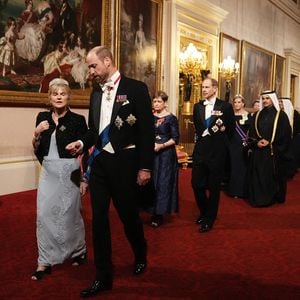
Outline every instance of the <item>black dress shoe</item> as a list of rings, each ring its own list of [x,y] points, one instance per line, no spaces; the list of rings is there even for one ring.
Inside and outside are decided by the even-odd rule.
[[[200,216],[200,217],[195,220],[195,224],[199,225],[204,222],[204,218]]]
[[[102,281],[96,280],[95,280],[92,285],[88,288],[81,291],[80,294],[81,297],[90,297],[95,295],[102,291],[112,290],[112,282],[103,283]]]
[[[151,227],[157,228],[158,227],[162,225],[163,223],[163,216],[161,215],[153,215],[151,218]]]
[[[144,273],[147,267],[147,263],[137,263],[134,265],[134,269],[133,274],[135,275],[139,275],[143,273],[143,271]]]
[[[203,233],[210,231],[212,229],[212,225],[211,225],[207,223],[201,223],[200,226],[199,230],[202,234]]]

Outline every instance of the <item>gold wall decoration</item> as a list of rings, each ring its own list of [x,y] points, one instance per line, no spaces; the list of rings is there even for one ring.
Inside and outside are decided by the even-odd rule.
[[[208,69],[208,59],[209,47],[201,42],[184,37],[180,37],[180,42],[179,65],[179,76],[180,80],[179,89],[179,106],[181,113],[186,114],[192,114],[193,104],[201,98],[201,86],[202,78],[201,71]]]
[[[201,99],[201,86],[203,74],[209,72],[210,50],[210,45],[198,41],[181,35],[180,40],[179,67],[179,119],[180,139],[180,143],[188,154],[191,155],[194,147],[195,137],[195,131],[193,121],[193,105]]]

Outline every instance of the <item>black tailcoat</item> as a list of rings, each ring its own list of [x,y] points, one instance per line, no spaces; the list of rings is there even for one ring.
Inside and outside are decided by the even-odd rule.
[[[194,105],[193,117],[196,134],[196,142],[193,154],[192,184],[197,204],[199,208],[201,217],[205,218],[210,225],[212,225],[217,215],[220,191],[220,187],[223,173],[224,165],[227,155],[228,137],[233,134],[235,123],[234,113],[231,104],[228,103],[219,99],[216,99],[211,118],[210,124],[208,128],[209,135],[203,136],[202,135],[206,129],[205,116],[205,109],[204,100]],[[208,190],[208,195],[205,191]]]
[[[109,134],[109,140],[115,153],[103,151],[95,158],[91,166],[90,181],[89,180],[93,215],[93,232],[95,265],[97,271],[96,278],[102,280],[107,280],[107,277],[112,277],[111,241],[109,219],[109,207],[111,198],[124,226],[125,233],[134,253],[135,262],[146,262],[146,242],[144,237],[143,226],[138,213],[138,193],[137,176],[138,170],[143,169],[151,170],[154,157],[154,125],[151,102],[147,87],[144,83],[122,76],[120,80],[113,106]],[[93,89],[90,100],[89,117],[89,132],[83,139],[84,147],[88,148],[93,145],[101,149],[98,139],[99,124],[102,98],[102,89]],[[128,149],[132,144],[136,147]]]

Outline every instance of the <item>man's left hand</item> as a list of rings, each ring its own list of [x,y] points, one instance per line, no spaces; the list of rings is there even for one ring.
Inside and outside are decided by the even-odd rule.
[[[151,176],[151,171],[145,170],[139,170],[137,177],[137,184],[141,186],[143,186],[150,182]]]

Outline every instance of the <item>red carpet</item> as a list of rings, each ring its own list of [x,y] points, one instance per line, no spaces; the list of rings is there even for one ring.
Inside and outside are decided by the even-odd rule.
[[[114,289],[95,298],[108,299],[257,299],[300,299],[300,191],[300,173],[288,185],[287,203],[267,208],[252,208],[242,200],[232,199],[222,195],[219,216],[214,228],[210,233],[199,234],[193,221],[197,215],[196,206],[194,202],[190,185],[190,169],[180,172],[180,214],[169,218],[168,223],[160,228],[154,229],[148,226],[149,216],[144,214],[145,230],[149,246],[149,267],[147,272],[140,277],[131,276],[132,266],[132,257],[120,223],[113,208],[111,212],[111,219],[113,235],[113,252],[115,267]],[[35,235],[35,202],[36,190],[0,197],[0,273],[1,277],[0,292],[0,299],[46,299],[79,299],[79,291],[89,285],[94,277],[91,238],[91,213],[88,197],[83,200],[89,253],[88,264],[73,268],[69,262],[53,267],[53,273],[40,282],[33,282],[30,277],[36,266],[37,253]]]

